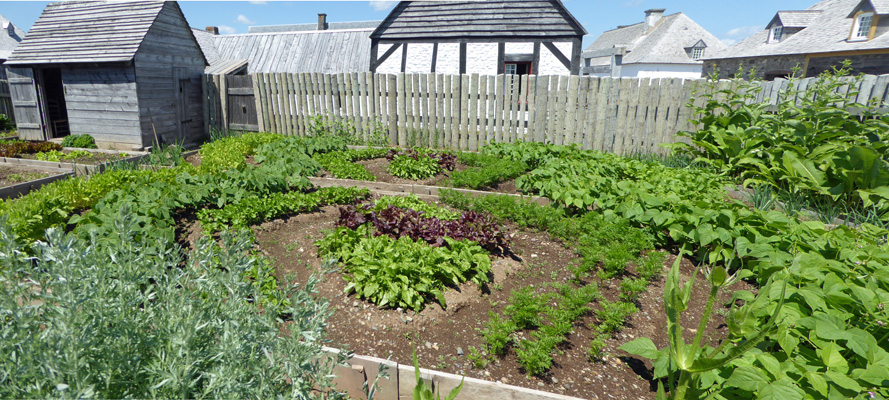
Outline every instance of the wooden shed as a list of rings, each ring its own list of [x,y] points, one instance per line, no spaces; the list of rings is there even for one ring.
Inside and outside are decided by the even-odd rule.
[[[140,149],[151,146],[155,141],[192,143],[204,135],[201,78],[207,62],[177,2],[147,1],[84,1],[51,3],[47,7],[6,63],[9,67],[9,81],[20,138],[32,140],[46,140],[73,134],[91,134],[103,148]]]
[[[539,74],[548,57],[567,73],[577,75],[580,71],[582,38],[587,32],[559,0],[497,0],[465,1],[401,1],[371,35],[371,57],[370,70],[375,72],[400,49],[400,72],[437,72],[445,62],[456,65],[454,73]]]

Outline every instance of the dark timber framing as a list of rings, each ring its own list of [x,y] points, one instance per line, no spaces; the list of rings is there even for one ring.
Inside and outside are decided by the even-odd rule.
[[[371,35],[371,50],[370,71],[374,72],[398,47],[403,45],[401,71],[406,72],[407,44],[412,43],[433,43],[432,73],[436,68],[439,43],[459,43],[459,70],[461,74],[466,74],[467,56],[467,44],[472,43],[498,43],[498,74],[504,73],[505,43],[534,43],[533,73],[537,75],[541,43],[574,75],[579,75],[581,64],[582,38],[587,32],[570,13],[559,0],[488,0],[475,2],[463,1],[401,1]],[[555,46],[554,42],[572,42],[571,57],[565,55]],[[382,56],[378,57],[380,44],[392,45]]]

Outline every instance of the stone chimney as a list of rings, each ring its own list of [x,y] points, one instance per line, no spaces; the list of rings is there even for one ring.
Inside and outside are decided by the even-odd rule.
[[[327,30],[327,22],[326,20],[327,14],[323,13],[319,13],[318,16],[318,30],[320,31]]]
[[[645,22],[647,26],[652,27],[656,25],[658,21],[662,18],[665,12],[665,9],[650,9],[645,11]]]
[[[214,26],[207,26],[205,29],[206,31],[211,33],[215,35],[218,35],[219,33],[218,27]]]

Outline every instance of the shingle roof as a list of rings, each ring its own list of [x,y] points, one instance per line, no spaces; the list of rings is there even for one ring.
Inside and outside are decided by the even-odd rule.
[[[701,61],[690,58],[685,49],[701,40],[706,44],[708,52],[721,51],[728,46],[681,12],[663,17],[651,28],[644,22],[604,32],[601,36],[588,47],[587,51],[603,50],[618,47],[626,47],[630,52],[623,57],[623,64],[644,63],[693,64],[701,64]],[[603,65],[610,64],[610,58],[599,58],[599,64],[594,63],[598,60],[594,58],[590,65]]]
[[[306,24],[274,25],[260,26],[252,26],[248,27],[248,33],[290,32],[303,31],[317,31],[317,23],[308,23]],[[331,22],[327,23],[327,30],[334,30],[357,29],[375,29],[383,22],[378,20],[376,21],[364,21],[342,22]]]
[[[19,43],[25,35],[25,32],[13,24],[8,19],[1,15],[0,16],[0,28],[7,23],[12,24],[14,34],[10,35],[7,29],[0,30],[0,61],[7,59],[11,53],[19,44]]]
[[[822,12],[821,10],[799,10],[795,11],[779,11],[776,16],[776,19],[780,20],[782,26],[788,28],[804,28],[808,26],[820,16]]]
[[[559,0],[540,1],[536,0],[487,0],[479,1],[401,1],[371,36],[376,39],[387,40],[452,39],[510,38],[520,37],[531,38],[568,38],[581,37],[587,33]]]
[[[149,29],[164,5],[163,1],[132,1],[126,2],[88,1],[66,2],[49,3],[23,40],[13,52],[7,64],[73,63],[86,62],[116,62],[132,60]]]
[[[889,0],[870,0],[870,1],[874,8],[877,14],[889,14]]]
[[[822,10],[818,17],[812,20],[808,27],[776,43],[767,43],[769,31],[763,30],[727,49],[717,54],[711,54],[706,58],[713,59],[757,57],[779,55],[812,54],[830,52],[884,49],[889,48],[889,34],[882,34],[869,41],[847,41],[854,21],[849,16],[850,12],[860,4],[862,0],[823,0],[807,10]],[[875,3],[889,3],[889,0],[871,0]]]
[[[226,63],[232,60],[248,60],[248,73],[262,73],[277,72],[294,73],[311,72],[328,73],[351,72],[369,72],[371,42],[369,36],[371,29],[355,29],[296,32],[255,33],[228,35],[209,35],[209,40],[198,40],[202,47],[214,47],[209,51],[217,55],[215,61],[210,62],[212,68],[221,63]],[[198,34],[206,39],[206,35]]]

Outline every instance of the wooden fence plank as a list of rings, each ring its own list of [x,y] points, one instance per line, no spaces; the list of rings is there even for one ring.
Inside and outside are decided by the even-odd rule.
[[[460,132],[459,145],[458,149],[463,150],[468,149],[469,108],[470,88],[470,75],[462,75],[460,89],[460,105],[459,110]]]
[[[397,103],[397,118],[398,122],[397,127],[398,132],[397,141],[392,144],[401,146],[406,145],[407,133],[406,129],[408,125],[406,114],[406,101],[408,100],[406,97],[406,77],[404,73],[399,73],[397,76],[397,92],[395,96]]]
[[[579,90],[580,80],[579,76],[574,75],[569,77],[568,81],[567,100],[565,112],[565,126],[563,143],[567,145],[575,143],[575,136],[577,124],[577,115],[578,103],[577,99]]]
[[[609,107],[608,102],[609,95],[612,90],[613,78],[599,78],[599,87],[597,93],[597,99],[594,135],[592,150],[604,151],[604,144],[605,132],[607,125]]]
[[[487,108],[486,113],[485,143],[488,144],[495,140],[495,130],[496,122],[495,118],[496,114],[496,90],[495,92],[496,84],[496,76],[489,76],[486,91],[486,104]]]
[[[451,90],[450,94],[451,120],[450,139],[448,145],[453,149],[459,149],[460,129],[460,114],[461,94],[460,94],[462,83],[461,75],[453,75],[451,78]]]
[[[442,145],[444,147],[450,147],[452,138],[453,108],[452,110],[453,82],[453,77],[448,75],[443,75],[443,90],[442,97],[443,113],[444,119],[442,123],[443,127],[443,135],[444,139]]]
[[[587,150],[593,149],[593,132],[595,123],[599,85],[600,79],[596,77],[585,77],[588,80],[586,96],[586,109],[584,112],[584,122],[582,130],[582,147]]]

